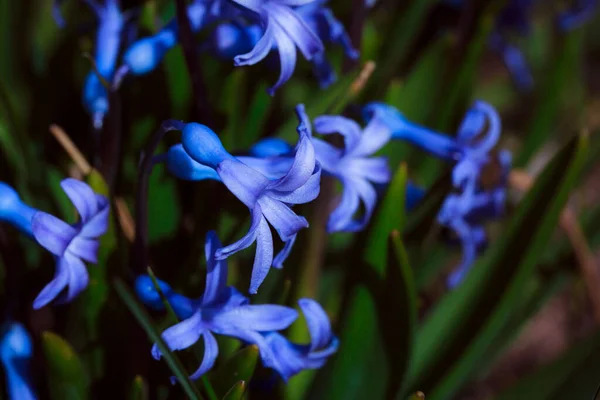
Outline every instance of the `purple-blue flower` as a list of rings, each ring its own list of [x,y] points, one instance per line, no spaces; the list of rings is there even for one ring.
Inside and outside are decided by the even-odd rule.
[[[275,357],[270,362],[264,365],[277,371],[284,381],[288,381],[291,377],[304,370],[321,368],[326,362],[338,349],[339,341],[333,334],[328,316],[320,305],[316,301],[303,297],[298,303],[305,317],[310,335],[310,344],[298,344],[290,342],[280,332],[268,332],[265,336],[266,341]]]
[[[87,287],[89,278],[84,261],[96,263],[99,244],[98,238],[108,229],[109,203],[105,197],[97,194],[86,184],[74,179],[68,178],[61,181],[61,186],[79,213],[81,219],[78,223],[71,225],[47,213],[39,211],[32,218],[32,232],[37,242],[55,256],[57,268],[53,279],[40,293],[34,301],[33,308],[38,309],[46,305],[59,296],[63,289],[68,289],[60,298],[60,302],[69,302]]]
[[[234,66],[253,65],[263,60],[274,47],[278,50],[281,70],[279,78],[275,85],[268,90],[271,95],[274,91],[290,79],[294,71],[296,63],[296,47],[308,61],[312,60],[314,56],[324,52],[324,47],[322,42],[316,34],[292,6],[299,6],[311,3],[316,0],[231,0],[257,14],[265,28],[264,34],[251,51],[245,54],[237,55],[234,59]]]
[[[219,351],[215,334],[228,336],[236,338],[246,343],[252,343],[258,346],[261,358],[266,365],[272,365],[276,356],[272,351],[263,333],[285,329],[297,318],[297,312],[289,307],[274,305],[250,305],[249,300],[234,288],[226,285],[227,277],[227,266],[225,260],[217,260],[216,253],[221,245],[215,233],[209,232],[206,243],[205,250],[207,261],[207,275],[205,291],[201,299],[189,302],[193,307],[193,313],[186,319],[163,332],[162,337],[169,349],[173,351],[188,348],[202,338],[204,342],[205,354],[200,366],[189,378],[197,379],[213,367]],[[151,297],[149,288],[145,290],[143,282],[135,285],[139,296],[143,298]],[[159,360],[162,354],[155,344],[152,349],[152,355]],[[178,309],[178,314],[187,314],[187,310]]]
[[[109,110],[108,95],[107,90],[96,73],[100,74],[106,81],[111,82],[115,71],[124,25],[124,19],[120,9],[118,0],[106,0],[103,5],[98,4],[95,0],[87,0],[86,2],[94,12],[98,19],[98,28],[96,37],[94,61],[96,65],[97,71],[91,71],[86,78],[83,91],[83,101],[86,109],[92,116],[94,126],[98,129],[101,127],[103,118]]]
[[[377,194],[373,184],[383,184],[389,182],[391,174],[386,157],[372,157],[372,155],[384,146],[391,139],[391,131],[385,120],[375,115],[363,130],[357,122],[341,116],[319,116],[314,121],[315,132],[324,135],[339,133],[344,137],[344,148],[338,148],[318,138],[313,137],[312,141],[318,160],[322,167],[324,172],[335,177],[341,182],[343,189],[340,202],[336,209],[330,215],[327,226],[328,232],[346,231],[351,232],[362,230],[370,220],[377,198]],[[364,214],[359,220],[354,219],[354,215],[358,212],[361,201],[364,207]]]
[[[14,226],[22,232],[29,236],[33,236],[32,229],[32,219],[37,210],[29,206],[23,202],[17,192],[10,186],[4,182],[0,182],[0,221],[4,221]]]
[[[38,398],[32,385],[29,369],[30,361],[33,355],[33,345],[30,337],[24,326],[19,323],[13,322],[4,325],[0,331],[0,361],[3,368],[6,381],[6,388],[9,399],[20,400],[34,400]]]
[[[315,152],[311,142],[309,129],[303,122],[298,126],[299,140],[292,158],[287,158],[272,171],[282,172],[276,176],[267,176],[243,162],[242,158],[234,157],[225,150],[217,135],[208,127],[195,123],[188,123],[182,129],[182,148],[171,149],[167,161],[167,167],[178,176],[187,179],[217,179],[207,168],[214,170],[223,184],[241,201],[249,208],[251,215],[251,225],[247,234],[236,242],[217,251],[217,258],[223,259],[256,243],[257,245],[249,293],[255,293],[267,274],[271,266],[280,268],[292,249],[298,231],[308,226],[306,219],[293,212],[289,205],[308,203],[318,196],[320,185],[320,168],[315,158]],[[269,224],[276,230],[284,244],[283,248],[275,257],[271,231]],[[302,112],[303,107],[298,105],[298,113]]]

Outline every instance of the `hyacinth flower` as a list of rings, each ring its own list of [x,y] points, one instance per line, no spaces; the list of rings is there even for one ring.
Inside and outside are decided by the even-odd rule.
[[[0,331],[0,361],[3,368],[6,381],[6,388],[8,395],[8,399],[17,400],[34,400],[38,398],[32,385],[29,369],[30,361],[33,355],[33,344],[27,331],[23,325],[19,323],[13,322],[4,325]]]
[[[197,379],[213,367],[219,351],[215,335],[223,335],[232,337],[258,346],[261,358],[266,365],[273,365],[278,355],[272,352],[263,333],[285,329],[297,318],[297,313],[293,308],[277,305],[249,305],[249,299],[230,286],[226,286],[227,276],[227,266],[225,261],[216,259],[216,254],[221,245],[215,233],[210,231],[206,239],[205,251],[207,262],[207,276],[205,290],[201,300],[188,300],[193,312],[188,318],[164,331],[162,337],[171,351],[180,350],[190,347],[202,337],[204,342],[205,354],[200,366],[189,378]],[[138,283],[135,288],[144,302],[146,297],[153,298],[150,290],[144,290],[142,283]],[[152,354],[155,359],[160,359],[161,353],[156,344],[152,349]],[[176,311],[182,317],[189,313],[177,306]]]
[[[124,53],[123,58],[125,71],[134,75],[144,75],[156,69],[168,51],[178,44],[178,25],[175,18],[168,22],[159,32],[154,35],[140,39],[133,43]],[[196,33],[204,26],[207,21],[207,14],[211,14],[209,8],[216,1],[204,0],[194,0],[187,8],[187,14],[192,32]]]
[[[61,186],[79,213],[81,219],[78,223],[71,225],[47,213],[39,211],[34,214],[31,223],[31,230],[36,241],[55,256],[57,269],[53,279],[40,293],[34,301],[33,307],[38,310],[58,297],[60,303],[69,302],[88,286],[89,277],[84,261],[96,263],[99,244],[98,238],[105,233],[108,227],[109,209],[108,200],[103,196],[96,194],[87,184],[74,179],[68,178],[61,181]],[[59,297],[63,289],[67,292]]]
[[[92,117],[93,124],[96,129],[101,129],[103,118],[107,114],[109,107],[108,93],[107,90],[98,74],[107,82],[111,82],[114,75],[122,37],[125,20],[120,9],[118,0],[106,0],[102,6],[95,0],[86,0],[86,2],[94,12],[98,19],[98,28],[96,36],[95,51],[94,59],[96,66],[96,70],[90,71],[85,80],[83,92],[83,100],[85,108]]]
[[[377,194],[373,184],[386,184],[392,178],[386,157],[370,157],[389,141],[392,133],[385,118],[376,117],[371,119],[368,125],[363,130],[355,121],[339,116],[319,116],[314,121],[314,126],[317,133],[324,135],[339,133],[344,137],[344,148],[338,148],[316,137],[311,138],[317,160],[325,173],[334,177],[340,181],[343,187],[340,203],[330,215],[327,226],[328,233],[341,231],[354,232],[362,230],[369,222],[377,200]],[[273,174],[276,178],[281,172],[277,168],[285,165],[286,158],[290,163],[290,146],[280,139],[270,138],[257,143],[250,150],[251,157],[239,157],[242,161],[265,174]],[[360,220],[352,219],[358,211],[361,201],[364,206],[364,214]],[[309,117],[302,111],[301,117],[303,125],[310,127]]]
[[[578,28],[586,23],[594,17],[598,4],[598,0],[578,0],[573,8],[559,15],[558,20],[558,25],[562,30],[567,31]]]
[[[236,242],[217,251],[217,258],[224,259],[256,242],[257,246],[250,287],[250,293],[254,294],[266,276],[271,266],[281,268],[292,248],[299,230],[308,227],[307,220],[293,212],[289,205],[308,203],[319,195],[321,169],[315,159],[315,152],[311,142],[309,129],[303,122],[298,126],[299,139],[292,158],[282,160],[286,169],[284,174],[273,179],[248,165],[226,151],[216,134],[208,127],[195,123],[189,123],[182,126],[182,151],[171,153],[171,157],[167,157],[167,168],[177,176],[193,178],[195,173],[203,179],[216,179],[207,172],[207,167],[215,171],[220,181],[241,201],[249,208],[251,215],[251,225],[247,234]],[[283,249],[274,257],[273,240],[269,224],[274,227],[284,244]],[[298,115],[303,114],[303,106],[297,106]]]
[[[316,0],[231,0],[256,14],[265,28],[264,34],[251,51],[245,54],[237,55],[234,59],[234,66],[254,65],[264,59],[274,47],[278,50],[281,70],[280,75],[274,86],[267,90],[272,96],[277,89],[290,79],[294,71],[296,63],[296,47],[307,60],[311,61],[315,56],[324,53],[324,45],[318,36],[304,20],[298,12],[291,7],[308,4]]]
[[[314,300],[303,298],[298,301],[308,326],[310,337],[310,344],[298,344],[290,342],[280,332],[270,332],[265,334],[265,338],[270,350],[275,356],[270,364],[265,362],[265,366],[272,368],[278,372],[282,379],[286,382],[293,376],[304,370],[311,369],[318,369],[324,366],[329,357],[337,351],[340,342],[333,334],[328,316],[320,305]]]

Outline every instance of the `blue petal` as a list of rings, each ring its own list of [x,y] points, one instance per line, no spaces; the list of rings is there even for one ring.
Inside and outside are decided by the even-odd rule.
[[[283,267],[283,264],[288,257],[291,251],[296,240],[297,235],[293,235],[286,241],[283,248],[275,257],[273,261],[273,267],[277,268],[279,269]]]
[[[69,280],[66,296],[61,297],[60,302],[62,303],[66,303],[71,301],[87,287],[89,282],[89,276],[85,264],[78,258],[67,253],[64,257],[68,264]]]
[[[219,350],[217,341],[213,334],[209,331],[203,331],[204,347],[204,356],[200,366],[189,378],[195,380],[199,378],[207,372],[213,367],[216,360],[218,356]]]
[[[370,121],[363,131],[358,144],[352,149],[346,148],[346,154],[358,157],[370,156],[387,144],[391,138],[392,134],[391,130],[383,119],[375,117]]]
[[[171,147],[167,153],[167,158],[166,162],[167,168],[174,176],[180,179],[197,181],[209,179],[219,181],[220,179],[216,171],[212,168],[197,162],[188,155],[185,151],[182,144],[178,144]]]
[[[307,60],[311,60],[313,55],[324,52],[324,48],[323,44],[317,35],[310,28],[297,12],[288,7],[280,5],[285,3],[280,1],[276,2],[270,1],[265,4],[264,9],[266,9],[270,17],[284,30],[287,35],[295,44]]]
[[[239,326],[249,330],[265,332],[270,331],[282,330],[290,326],[297,318],[298,314],[293,308],[277,305],[247,305],[238,307],[222,312],[215,313],[210,322],[212,326]]]
[[[361,128],[354,120],[339,116],[321,116],[314,119],[314,124],[316,132],[323,135],[337,133],[343,134],[345,145],[345,154],[351,154],[361,139]]]
[[[259,201],[263,215],[276,230],[283,241],[287,240],[297,233],[300,229],[308,227],[308,223],[306,219],[294,213],[288,206],[281,202],[265,196],[263,196]]]
[[[88,185],[81,181],[70,178],[62,180],[60,185],[79,213],[83,222],[87,221],[92,216],[98,212],[98,204],[96,200],[96,195]]]
[[[277,138],[265,138],[250,147],[249,154],[255,157],[263,158],[270,157],[283,156],[292,153],[293,149],[287,142],[281,139]]]
[[[317,164],[317,169],[304,185],[297,189],[290,192],[269,191],[269,197],[288,204],[302,204],[307,203],[317,198],[320,192],[321,167]]]
[[[164,305],[160,295],[156,289],[152,280],[149,275],[139,275],[136,279],[134,285],[135,292],[138,297],[145,305],[157,310],[164,310]],[[162,280],[157,279],[157,283],[164,295],[168,298],[172,291],[171,286]]]
[[[228,189],[243,203],[252,210],[258,199],[262,194],[264,189],[272,182],[257,171],[237,160],[225,160],[218,165],[217,172]]]
[[[207,126],[196,123],[186,123],[182,132],[182,144],[185,152],[197,162],[216,169],[218,164],[225,160],[233,159],[233,157],[226,151],[217,135]]]
[[[63,257],[57,258],[56,271],[53,280],[47,284],[37,296],[33,303],[33,308],[38,309],[42,308],[56,298],[69,282],[69,268],[67,260]]]
[[[261,158],[240,156],[236,158],[246,165],[257,171],[266,177],[273,180],[279,179],[283,176],[286,175],[291,168],[294,162],[294,157],[275,157]]]
[[[274,43],[275,25],[269,21],[262,37],[250,52],[234,57],[234,65],[237,66],[253,65],[264,59],[271,50]]]
[[[290,79],[293,75],[296,63],[296,48],[293,41],[287,36],[281,28],[277,27],[274,30],[274,38],[279,55],[280,63],[280,74],[276,83],[266,91],[271,95],[274,95],[275,91]]]
[[[32,230],[35,238],[40,245],[55,255],[62,256],[70,242],[77,234],[77,230],[61,220],[51,215],[44,212],[38,212],[33,216],[32,223]]]
[[[110,208],[107,200],[102,196],[97,195],[96,199],[99,204],[99,209],[98,213],[94,215],[82,226],[78,236],[89,238],[96,238],[104,234],[108,229]],[[103,203],[100,201],[106,201]]]
[[[349,184],[343,184],[343,190],[340,202],[334,211],[330,215],[327,225],[327,231],[331,233],[339,231],[346,231],[351,224],[353,215],[355,214],[359,206],[359,198],[358,193],[354,186]]]
[[[68,248],[67,252],[72,254],[77,257],[81,258],[89,262],[94,263],[98,263],[98,251],[100,243],[97,239],[92,239],[76,236],[71,242]]]
[[[326,347],[330,342],[333,336],[330,323],[329,318],[321,306],[314,300],[306,298],[299,299],[298,303],[305,317],[308,327],[311,339],[311,343],[310,350],[313,351]]]
[[[496,145],[499,139],[501,131],[501,125],[499,116],[495,109],[490,105],[482,101],[476,101],[465,117],[458,134],[458,140],[463,144],[467,145],[474,151],[481,153],[487,153]],[[483,116],[486,118],[489,125],[485,136],[474,143],[473,131],[474,126],[481,126],[480,122]],[[473,120],[477,122],[472,123]]]
[[[218,250],[215,255],[215,259],[224,259],[231,255],[252,245],[256,241],[259,234],[259,229],[260,225],[264,220],[260,206],[258,204],[251,210],[251,215],[252,219],[250,228],[246,235],[233,244],[224,247]]]
[[[169,328],[163,332],[162,337],[169,349],[173,351],[185,349],[190,347],[197,342],[200,337],[203,333],[205,329],[202,319],[201,311],[198,311],[189,318]],[[161,353],[156,344],[152,347],[152,354],[155,359],[160,359]]]
[[[342,175],[353,177],[361,177],[375,183],[388,183],[391,178],[391,171],[389,167],[387,158],[379,157],[373,158],[353,158],[344,163],[343,168],[340,168]]]
[[[205,246],[205,255],[207,262],[207,272],[206,285],[202,300],[202,305],[204,306],[216,303],[224,299],[226,285],[228,272],[227,268],[227,264],[224,260],[219,261],[215,259],[216,252],[222,245],[217,236],[215,231],[208,231]]]
[[[267,223],[266,219],[262,218],[258,227],[258,233],[256,239],[257,244],[255,257],[252,272],[250,284],[249,293],[256,294],[259,287],[266,277],[273,262],[273,241],[270,229]]]

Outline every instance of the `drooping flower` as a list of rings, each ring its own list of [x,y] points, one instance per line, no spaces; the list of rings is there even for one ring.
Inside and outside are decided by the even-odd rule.
[[[55,256],[57,269],[53,279],[40,293],[34,301],[33,308],[39,309],[58,297],[65,287],[68,291],[60,297],[60,302],[69,302],[81,292],[88,284],[89,277],[83,260],[96,264],[99,244],[98,237],[105,233],[108,227],[109,209],[108,200],[103,196],[96,194],[87,184],[74,179],[68,178],[61,181],[61,186],[79,213],[81,219],[78,223],[71,225],[45,212],[39,211],[34,214],[32,220],[32,233],[37,242]]]
[[[109,108],[108,94],[107,89],[101,81],[98,74],[107,82],[111,82],[114,75],[122,37],[124,24],[125,22],[119,6],[119,0],[106,0],[102,6],[94,0],[85,1],[94,12],[98,19],[98,28],[96,36],[95,51],[94,59],[97,71],[90,71],[85,80],[83,92],[83,100],[85,108],[92,117],[94,126],[98,129],[102,127],[102,120],[107,113]]]
[[[205,352],[200,366],[189,378],[197,379],[212,368],[218,355],[218,345],[214,335],[223,335],[237,338],[244,342],[257,345],[261,358],[266,365],[273,365],[278,355],[273,353],[263,333],[285,329],[297,318],[297,312],[292,308],[276,305],[250,305],[249,300],[234,288],[226,285],[227,277],[227,266],[225,261],[216,259],[216,253],[221,245],[215,233],[209,232],[205,247],[207,262],[207,276],[205,290],[201,300],[188,300],[189,308],[174,308],[180,317],[186,317],[192,311],[191,315],[181,322],[167,329],[161,336],[171,351],[187,349],[203,337]],[[147,282],[136,283],[137,293],[145,303],[148,298],[151,304],[156,304],[156,294],[148,287]],[[160,359],[162,353],[155,344],[152,349],[153,358]]]
[[[33,236],[32,229],[32,219],[37,210],[29,206],[23,202],[18,194],[12,187],[5,183],[0,182],[0,221],[4,221],[14,226],[22,232],[29,236]]]
[[[318,197],[320,180],[320,168],[316,160],[308,128],[302,123],[298,126],[299,139],[291,163],[285,164],[287,171],[276,179],[271,179],[227,152],[223,147],[217,135],[206,126],[190,122],[183,127],[182,136],[183,152],[174,149],[171,158],[167,158],[168,168],[172,171],[177,171],[178,176],[194,178],[194,174],[202,175],[202,179],[207,179],[206,167],[213,169],[226,187],[249,208],[251,215],[251,226],[247,234],[236,242],[217,251],[217,258],[223,259],[256,243],[257,245],[249,293],[255,293],[267,274],[271,266],[280,268],[290,252],[299,230],[308,226],[306,219],[294,213],[288,205],[308,203]],[[268,224],[274,227],[284,244],[284,248],[274,258],[272,234]],[[298,105],[298,114],[304,108]]]
[[[315,132],[324,135],[339,133],[344,137],[344,148],[338,148],[320,139],[313,137],[312,141],[318,160],[322,167],[324,172],[335,177],[342,183],[343,189],[340,203],[330,216],[327,226],[329,232],[345,231],[350,232],[362,230],[370,220],[377,198],[377,194],[373,184],[383,184],[389,182],[391,174],[386,157],[372,157],[372,155],[384,146],[391,137],[391,131],[385,122],[378,116],[373,117],[363,130],[359,124],[347,118],[339,116],[321,116],[314,119]],[[358,220],[352,219],[359,208],[361,201],[364,206],[364,215]]]
[[[125,52],[123,56],[124,63],[129,73],[136,75],[144,75],[154,70],[160,63],[168,51],[178,43],[178,25],[175,18],[168,22],[159,32],[154,35],[140,39],[133,43]],[[187,13],[191,28],[194,33],[199,31],[207,22],[207,14],[210,14],[208,8],[214,6],[216,9],[218,0],[194,0],[187,8]]]
[[[215,260],[215,250],[221,246],[213,231],[208,234],[205,250],[207,259],[207,281],[204,295],[198,299],[191,299],[176,293],[166,282],[158,281],[160,289],[178,317],[185,320],[166,331],[163,335],[168,345],[175,342],[174,350],[190,346],[202,336],[210,342],[205,335],[221,334],[238,338],[247,344],[257,344],[264,366],[275,369],[285,381],[302,370],[320,368],[337,349],[339,340],[333,335],[327,315],[318,303],[309,299],[300,299],[299,304],[306,318],[312,342],[306,346],[289,342],[278,330],[284,329],[296,319],[297,313],[291,308],[272,305],[249,305],[249,300],[234,288],[226,286],[227,276],[226,261]],[[144,304],[156,310],[164,310],[164,304],[150,277],[144,275],[137,277],[135,285],[137,295]],[[211,368],[218,353],[218,347],[208,347],[200,368],[192,376],[195,380]],[[272,330],[262,330],[269,324],[276,328]],[[159,356],[155,346],[152,354]]]
[[[303,19],[296,10],[292,9],[291,6],[298,6],[311,3],[316,0],[231,0],[245,8],[254,12],[260,19],[265,28],[264,34],[251,51],[245,54],[237,55],[234,59],[234,66],[254,65],[264,59],[273,48],[277,49],[279,53],[281,73],[278,80],[274,86],[268,90],[270,94],[274,94],[275,90],[289,80],[294,71],[297,57],[296,48],[301,52],[306,59],[310,61],[315,56],[324,53],[324,45],[317,35]]]
[[[291,342],[278,332],[270,332],[264,335],[272,353],[276,356],[272,359],[272,363],[265,363],[265,366],[272,368],[277,371],[284,381],[288,381],[291,377],[304,370],[321,368],[332,355],[337,351],[339,344],[339,340],[333,335],[330,322],[328,316],[319,304],[311,299],[304,298],[297,301],[305,317],[308,327],[311,340],[309,344],[297,344]]]
[[[29,368],[30,361],[33,355],[33,345],[30,337],[27,331],[23,325],[19,323],[14,322],[4,325],[0,331],[0,361],[3,368],[6,381],[6,388],[9,399],[20,400],[35,400],[38,398],[32,385]]]

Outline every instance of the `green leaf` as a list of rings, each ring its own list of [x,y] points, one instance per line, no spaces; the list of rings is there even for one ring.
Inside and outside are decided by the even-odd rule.
[[[247,96],[246,95],[247,88],[246,81],[246,71],[243,69],[236,69],[226,77],[221,90],[221,99],[218,109],[226,116],[226,124],[220,135],[224,147],[230,149],[236,148],[239,141],[247,134],[243,128],[243,115]]]
[[[388,395],[392,396],[398,393],[402,394],[405,390],[407,375],[412,357],[416,332],[417,316],[417,297],[415,284],[412,272],[405,249],[400,237],[399,231],[394,231],[389,237],[387,257],[388,258],[385,278],[386,294],[382,304],[388,308],[379,312],[387,316],[386,320],[388,325],[381,328],[387,338],[388,344],[386,348],[390,367],[390,371],[388,383]]]
[[[569,74],[576,74],[580,73],[575,67],[583,48],[583,32],[579,31],[569,35],[559,43],[557,51],[552,60],[546,61],[545,65],[552,66],[540,93],[539,100],[531,117],[530,125],[524,136],[524,142],[515,163],[516,166],[524,166],[549,137],[554,130],[561,103],[561,94],[567,87]]]
[[[557,224],[560,213],[571,191],[575,185],[587,153],[587,139],[583,135],[575,138],[554,157],[524,199],[511,219],[504,236],[495,243],[475,265],[463,284],[446,296],[432,313],[418,333],[414,367],[411,371],[410,387],[424,391],[433,400],[451,397],[472,374],[476,373],[485,360],[489,347],[505,325],[515,306],[522,298],[523,289],[533,274],[541,252],[548,242]],[[440,332],[445,336],[440,342]]]
[[[48,381],[50,396],[52,399],[59,400],[68,399],[81,400],[89,398],[89,385],[87,376],[80,360],[68,342],[52,332],[44,332],[41,337],[43,350],[48,370]]]
[[[263,131],[270,111],[273,100],[273,97],[266,92],[268,85],[263,82],[257,88],[252,100],[248,111],[243,135],[238,138],[238,145],[240,149],[247,149],[266,133]]]
[[[408,173],[406,164],[401,164],[395,174],[382,201],[379,211],[374,219],[373,219],[367,241],[365,256],[365,261],[382,273],[386,264],[386,260],[388,243],[387,239],[392,231],[396,230],[402,232],[406,217],[405,213],[406,187],[408,177]]]
[[[241,400],[243,397],[245,393],[246,387],[246,383],[242,380],[240,380],[227,392],[223,398],[223,400]]]
[[[258,361],[259,352],[257,345],[250,345],[238,351],[234,354],[219,368],[210,375],[210,380],[216,393],[219,397],[226,396],[231,392],[232,387],[234,388],[241,382],[250,382]]]
[[[129,393],[128,400],[149,400],[148,384],[142,376],[138,375],[134,379]]]
[[[129,290],[121,280],[117,279],[114,283],[114,287],[124,303],[144,330],[148,336],[149,340],[157,345],[161,353],[163,358],[177,379],[178,382],[188,397],[193,400],[203,399],[197,388],[190,380],[183,366],[179,360],[169,349],[158,332],[153,325],[150,318],[144,309],[139,304]]]
[[[600,374],[600,365],[597,361],[600,356],[600,333],[597,332],[566,351],[556,360],[540,368],[531,374],[518,381],[515,385],[500,394],[495,400],[550,400],[573,399],[595,399],[595,394],[600,384],[598,378]]]

